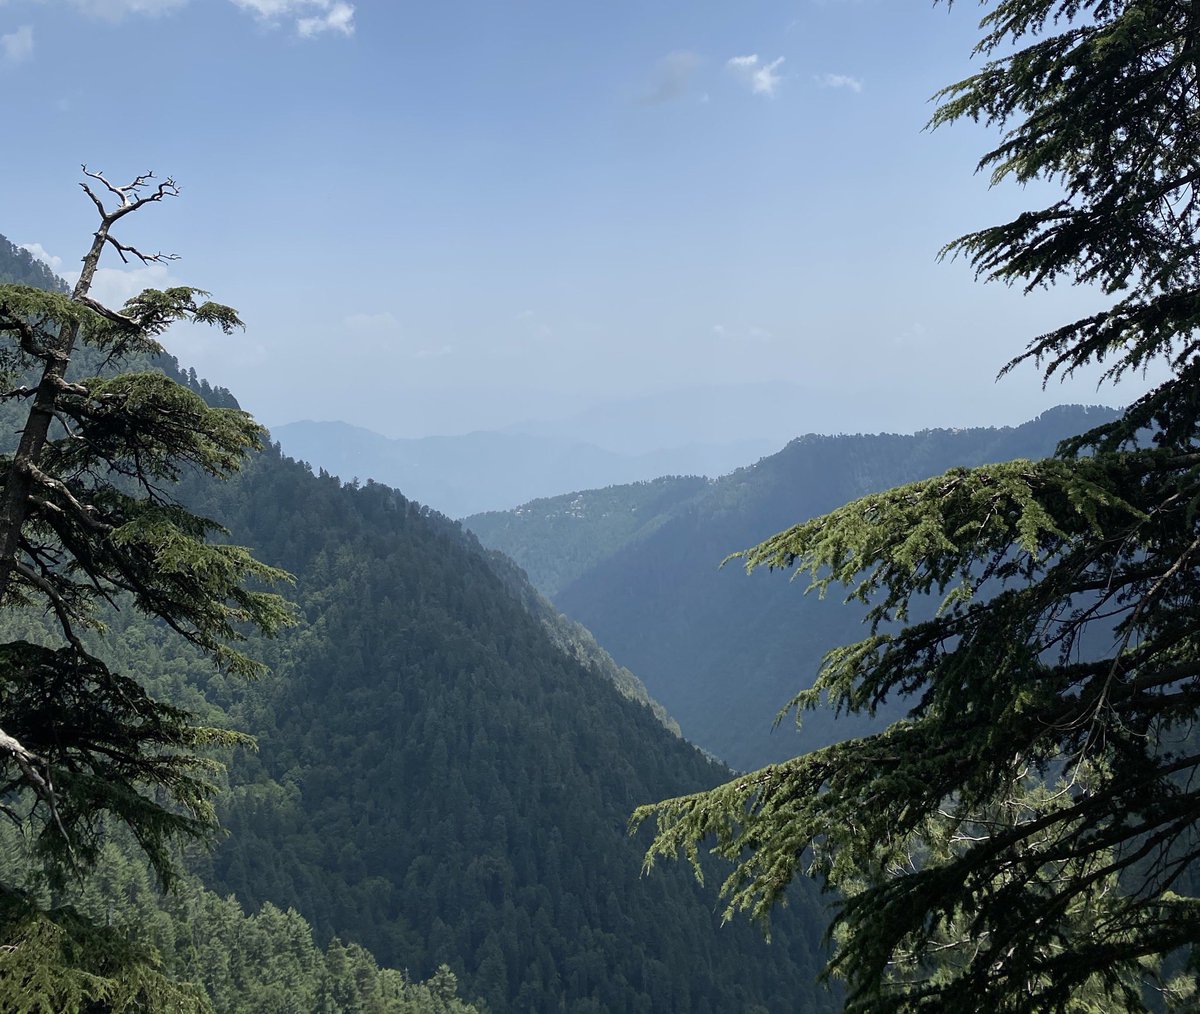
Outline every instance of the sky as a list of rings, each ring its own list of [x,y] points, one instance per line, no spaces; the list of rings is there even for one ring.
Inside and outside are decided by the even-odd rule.
[[[616,0],[594,3],[541,0],[357,0],[0,0],[0,93],[6,128],[0,231],[70,276],[89,241],[95,213],[77,186],[81,162],[121,183],[144,171],[177,180],[181,196],[124,220],[122,241],[180,254],[178,262],[133,271],[110,259],[93,294],[114,304],[143,287],[186,282],[239,309],[247,328],[233,337],[181,328],[167,337],[169,348],[271,426],[301,419],[341,419],[392,436],[447,434],[564,417],[595,405],[697,390],[698,424],[707,398],[753,401],[786,397],[781,411],[796,433],[1017,423],[1058,402],[1126,403],[1154,378],[1098,390],[1095,375],[1045,389],[1033,366],[994,379],[1032,336],[1106,305],[1100,293],[1068,288],[1033,293],[975,282],[968,264],[937,259],[943,243],[1046,199],[1047,187],[992,186],[974,167],[996,134],[971,123],[927,131],[933,93],[973,72],[979,6],[912,0]]]

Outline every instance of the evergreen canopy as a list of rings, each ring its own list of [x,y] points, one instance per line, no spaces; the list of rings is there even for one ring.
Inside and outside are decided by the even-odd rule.
[[[85,189],[101,218],[72,295],[20,285],[0,285],[0,374],[4,417],[20,435],[18,447],[0,456],[0,607],[40,609],[53,619],[59,637],[42,644],[23,639],[0,645],[0,812],[32,838],[53,885],[68,871],[82,873],[96,862],[110,816],[128,827],[164,882],[172,872],[171,842],[210,834],[216,826],[212,800],[217,765],[205,748],[246,741],[243,735],[198,725],[187,711],[152,698],[137,680],[110,669],[90,646],[87,631],[102,631],[101,608],[134,608],[162,621],[228,671],[252,675],[258,666],[233,646],[248,625],[271,633],[291,616],[280,597],[260,589],[287,576],[256,561],[245,548],[210,541],[225,534],[218,524],[185,510],[173,497],[171,486],[184,469],[227,477],[264,432],[244,411],[209,407],[198,394],[155,371],[116,373],[122,365],[162,352],[156,337],[179,319],[213,324],[227,331],[240,324],[234,312],[188,287],[144,291],[115,312],[87,295],[104,247],[148,263],[166,259],[121,243],[110,231],[126,215],[176,193],[175,184],[143,176],[122,187],[86,170]],[[10,959],[36,967],[22,952],[41,942],[72,938],[82,968],[70,973],[89,983],[93,998],[146,993],[156,976],[139,965],[118,985],[90,958],[81,924],[70,912],[45,912],[8,879],[0,882],[0,919]],[[73,358],[104,375],[72,378]],[[54,966],[46,975],[63,982],[68,970]]]
[[[1194,896],[1200,810],[1200,518],[1200,207],[1200,9],[1189,0],[985,0],[980,72],[940,92],[934,127],[967,117],[1003,128],[1002,140],[979,163],[995,182],[1045,180],[1057,184],[1058,200],[952,242],[943,253],[968,257],[982,278],[1032,287],[1060,282],[1090,285],[1112,301],[1108,308],[1034,339],[1005,369],[1033,359],[1048,380],[1097,363],[1111,379],[1165,360],[1171,378],[1132,404],[1120,419],[1062,443],[1055,457],[951,472],[863,499],[777,535],[744,554],[748,567],[795,569],[821,593],[838,583],[870,608],[866,638],[827,654],[813,688],[789,705],[803,711],[827,700],[842,710],[871,713],[887,696],[908,695],[910,714],[879,734],[829,747],[744,776],[714,790],[641,808],[633,821],[656,820],[658,832],[646,862],[684,852],[694,858],[707,838],[735,867],[723,887],[730,907],[765,916],[797,874],[818,876],[840,891],[830,969],[849,981],[849,1011],[1142,1009],[1148,989],[1161,985],[1161,958],[1200,941],[1200,902]],[[943,602],[933,619],[913,621],[909,605],[929,594]]]

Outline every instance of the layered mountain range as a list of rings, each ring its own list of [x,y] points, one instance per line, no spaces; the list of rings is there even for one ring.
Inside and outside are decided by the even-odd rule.
[[[720,475],[772,451],[776,445],[761,439],[683,443],[646,450],[617,450],[561,433],[488,431],[413,439],[393,439],[348,423],[302,421],[272,427],[272,433],[288,455],[348,480],[373,481],[387,484],[451,517],[512,506],[537,497],[558,493],[565,489],[620,484],[653,479],[666,474]]]
[[[682,727],[684,736],[741,770],[755,768],[875,727],[868,720],[839,718],[829,711],[805,712],[800,729],[789,717],[774,728],[776,715],[798,690],[810,686],[826,650],[862,637],[862,608],[844,604],[834,590],[823,600],[779,573],[757,572],[748,576],[736,560],[721,565],[728,556],[864,494],[934,475],[955,466],[1051,455],[1058,441],[1114,416],[1112,409],[1064,405],[1018,427],[926,430],[913,435],[809,435],[793,440],[779,452],[712,482],[684,478],[573,493],[463,520],[485,544],[512,556],[561,610],[587,627],[618,662],[634,670]],[[891,716],[903,705],[894,701]]]
[[[486,550],[457,523],[380,483],[348,484],[288,458],[275,443],[252,456],[240,474],[225,483],[186,474],[171,495],[223,524],[261,560],[290,570],[299,623],[276,640],[252,640],[248,651],[270,665],[270,675],[250,684],[214,672],[166,628],[119,602],[96,649],[163,698],[256,736],[258,749],[233,756],[219,810],[229,834],[212,855],[191,857],[191,868],[209,888],[265,915],[254,924],[264,976],[271,948],[303,957],[324,1010],[363,1010],[363,999],[336,999],[347,968],[345,940],[371,949],[354,959],[365,984],[376,962],[407,970],[393,985],[430,978],[419,1000],[459,991],[493,1010],[634,1011],[833,1010],[837,995],[814,980],[823,960],[823,905],[812,890],[796,890],[793,906],[773,920],[771,942],[744,920],[723,926],[717,896],[682,865],[642,874],[645,839],[627,834],[628,814],[640,803],[711,786],[731,773],[680,738],[631,673],[611,661],[584,630],[560,618],[508,559]],[[217,1010],[247,1010],[230,989],[232,963],[245,973],[236,912],[220,916],[228,932],[188,944],[179,974],[200,974]],[[150,903],[113,870],[136,856],[127,850],[101,868],[90,906],[140,936]],[[217,404],[237,403],[165,358],[126,367],[160,370]],[[2,617],[9,637],[51,637],[41,616],[15,609]],[[10,244],[1,245],[0,264],[27,266]],[[72,366],[82,376],[103,366],[80,355]],[[196,885],[195,904],[216,909],[214,897]],[[254,994],[285,1002],[277,981]],[[158,932],[178,941],[185,918]],[[301,947],[308,933],[327,955]],[[380,1002],[369,1009],[409,1010]]]

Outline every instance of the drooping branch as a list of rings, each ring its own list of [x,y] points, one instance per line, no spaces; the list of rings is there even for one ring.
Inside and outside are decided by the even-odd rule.
[[[29,465],[28,470],[31,477],[37,484],[53,493],[69,506],[76,520],[87,527],[105,534],[112,531],[112,526],[99,519],[99,512],[94,506],[82,504],[64,483],[46,474],[33,465]]]
[[[15,738],[0,729],[0,755],[6,755],[10,757],[24,776],[25,781],[46,806],[61,834],[70,855],[70,842],[58,812],[56,797],[49,766],[41,757],[26,748]]]
[[[63,635],[74,648],[82,654],[85,650],[82,643],[74,632],[74,628],[71,605],[66,601],[50,579],[19,563],[16,569],[17,574],[41,591],[50,601],[58,620]]]

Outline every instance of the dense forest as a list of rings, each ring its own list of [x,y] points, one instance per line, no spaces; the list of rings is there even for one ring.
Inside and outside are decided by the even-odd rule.
[[[651,481],[581,491],[535,500],[507,511],[497,511],[475,514],[463,519],[464,526],[477,535],[483,544],[504,553],[520,564],[538,591],[551,598],[610,556],[629,545],[640,543],[683,507],[701,497],[709,489],[710,481],[698,476],[664,476]]]
[[[224,702],[237,724],[258,736],[259,752],[238,762],[224,821],[232,833],[209,867],[210,882],[252,904],[296,906],[311,920],[320,939],[339,932],[365,944],[385,963],[403,962],[421,976],[447,962],[492,1007],[541,1010],[561,999],[569,1009],[664,1009],[687,997],[687,1009],[716,1011],[758,1002],[773,1010],[807,996],[809,1006],[823,1003],[812,982],[821,962],[818,903],[799,896],[766,945],[757,928],[744,924],[721,927],[715,901],[681,869],[643,879],[639,872],[644,843],[626,836],[625,819],[638,802],[714,782],[722,771],[547,636],[540,620],[510,593],[491,558],[453,522],[410,503],[386,486],[347,487],[329,476],[316,477],[272,450],[255,461],[242,481],[208,489],[202,507],[248,539],[258,553],[299,575],[294,595],[306,618],[301,630],[264,649],[274,675]]]
[[[52,42],[56,94],[12,106],[20,196],[6,228],[65,245],[48,158],[61,158],[87,124],[102,160],[147,144],[217,178],[176,235],[213,247],[197,271],[258,319],[230,366],[261,410],[294,418],[320,400],[397,433],[503,424],[489,435],[374,448],[385,458],[458,463],[421,490],[293,459],[236,400],[166,354],[185,325],[230,338],[246,328],[237,309],[175,277],[175,255],[142,245],[141,213],[182,196],[176,177],[81,170],[86,248],[71,286],[0,237],[0,1012],[18,1014],[723,1011],[870,1014],[1176,1014],[1200,1004],[1200,16],[1180,0],[982,0],[971,39],[892,4],[727,5],[480,5],[472,15],[334,0],[240,0],[230,3],[18,4],[24,23],[0,30],[0,72],[24,76]],[[1043,408],[1048,384],[1098,382],[1123,408],[1058,407],[1017,428],[806,437],[723,479],[671,478],[555,496],[462,525],[437,510],[509,506],[490,494],[553,445],[559,476],[591,457],[578,438],[618,413],[603,446],[666,447],[604,393],[642,391],[666,417],[705,383],[803,377],[811,388],[777,405],[823,426],[936,421],[956,395],[983,419],[995,370],[1042,380],[1021,402]],[[706,421],[688,404],[687,434],[735,435],[715,402]],[[961,163],[1014,196],[986,200],[952,168]],[[937,252],[968,270],[935,278],[914,265]],[[106,130],[114,94],[133,100],[126,130]],[[993,302],[964,294],[969,275],[1009,291]],[[937,143],[911,161],[919,119]],[[548,494],[534,470],[522,499]],[[514,415],[575,412],[544,424]]]
[[[570,494],[507,511],[474,516],[464,521],[485,543],[514,557],[562,610],[585,625],[618,661],[634,670],[680,724],[685,736],[737,768],[750,769],[873,727],[869,718],[837,719],[832,710],[807,712],[798,736],[789,720],[772,732],[773,718],[799,687],[809,686],[826,650],[860,636],[863,609],[832,595],[823,599],[766,572],[747,576],[736,560],[721,568],[724,557],[798,520],[815,517],[855,497],[937,473],[951,466],[1047,456],[1063,437],[1114,418],[1110,409],[1064,406],[1017,427],[929,430],[913,435],[801,436],[776,454],[713,482],[679,479]]]
[[[459,993],[494,1010],[830,1010],[836,995],[815,982],[825,954],[820,935],[823,905],[812,891],[797,891],[789,910],[773,921],[771,941],[745,922],[722,926],[715,895],[681,868],[641,875],[647,838],[627,835],[628,814],[641,802],[714,784],[729,773],[678,737],[633,676],[606,657],[585,632],[558,617],[507,558],[486,551],[456,523],[379,484],[352,485],[288,459],[272,444],[226,483],[189,471],[171,492],[191,509],[219,521],[261,559],[295,574],[291,597],[301,622],[275,640],[252,638],[248,650],[270,667],[256,683],[221,673],[165,627],[119,601],[95,650],[158,697],[189,709],[207,724],[250,732],[258,749],[233,753],[219,811],[228,833],[213,853],[188,855],[190,874],[174,896],[159,894],[145,864],[118,833],[88,885],[50,898],[135,936],[138,947],[154,949],[164,976],[201,985],[216,1010],[453,1010]],[[234,405],[232,396],[162,358],[151,365],[216,405]],[[5,617],[10,637],[47,637],[44,618],[26,609]],[[15,870],[23,867],[18,842],[8,843]],[[72,364],[78,372],[94,367],[85,357]]]
[[[298,1012],[396,1014],[466,1014],[477,1009],[459,998],[457,978],[447,965],[436,969],[427,982],[414,982],[405,971],[380,968],[371,954],[359,945],[333,938],[318,948],[310,924],[294,909],[282,910],[268,902],[249,915],[233,895],[222,896],[206,888],[194,875],[186,876],[165,893],[133,843],[119,833],[102,850],[97,870],[65,894],[53,899],[30,875],[29,887],[50,901],[70,904],[81,925],[103,928],[90,930],[95,955],[56,953],[62,942],[51,936],[7,936],[8,947],[0,957],[0,1009],[20,1014],[26,1011],[71,1010],[76,999],[90,1012],[86,999],[92,991],[85,975],[72,976],[64,967],[87,967],[120,976],[122,960],[133,970],[147,959],[162,975],[162,982],[133,981],[159,1000],[159,1007],[136,995],[130,1009],[248,1014]],[[22,840],[7,832],[0,836],[0,848],[7,871],[35,868]],[[27,979],[38,960],[54,965],[53,982],[41,984]],[[18,916],[7,897],[0,902],[0,922]],[[108,1003],[119,1010],[118,997],[109,997]]]

